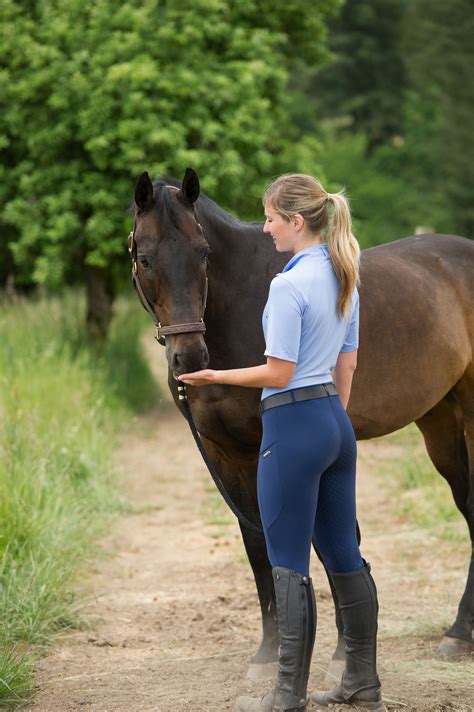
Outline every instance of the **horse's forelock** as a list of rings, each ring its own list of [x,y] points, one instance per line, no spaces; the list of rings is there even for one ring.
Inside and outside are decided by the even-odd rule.
[[[174,203],[172,199],[172,192],[168,187],[169,185],[180,189],[180,183],[173,178],[163,178],[153,181],[153,210],[155,210],[160,227],[162,237],[171,237],[174,231],[179,229],[179,223],[178,214]]]

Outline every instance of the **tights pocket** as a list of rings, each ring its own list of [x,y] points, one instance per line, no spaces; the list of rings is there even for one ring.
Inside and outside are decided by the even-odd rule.
[[[267,529],[276,521],[282,509],[283,501],[283,494],[279,472],[277,441],[276,440],[260,448],[257,478],[257,490],[259,507],[263,525]]]

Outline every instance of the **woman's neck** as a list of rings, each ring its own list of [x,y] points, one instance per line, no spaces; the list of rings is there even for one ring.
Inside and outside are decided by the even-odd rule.
[[[293,254],[296,254],[306,248],[323,244],[322,236],[318,233],[305,233],[301,235],[301,238],[296,241],[294,245]]]

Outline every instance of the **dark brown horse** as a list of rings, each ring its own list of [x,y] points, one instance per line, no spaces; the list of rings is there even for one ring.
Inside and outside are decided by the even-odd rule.
[[[361,265],[361,313],[359,358],[348,411],[359,440],[388,434],[414,421],[422,432],[432,462],[450,485],[457,506],[465,518],[474,542],[474,242],[456,236],[423,234],[363,251]],[[291,256],[275,252],[270,236],[263,234],[261,225],[239,222],[200,193],[197,174],[188,168],[182,183],[169,179],[151,182],[146,172],[138,178],[135,193],[135,241],[137,276],[145,297],[162,325],[199,324],[203,314],[207,273],[209,287],[205,320],[206,330],[166,335],[166,354],[169,366],[169,386],[179,410],[176,375],[209,367],[219,369],[246,367],[265,363],[261,317],[271,280]],[[256,477],[261,424],[258,408],[260,389],[213,385],[202,388],[187,387],[189,406],[208,453],[231,498],[252,521],[258,520]],[[276,660],[278,646],[273,585],[263,535],[241,525],[242,537],[255,577],[263,618],[263,640],[251,663],[258,665]],[[471,653],[474,610],[474,557],[472,553],[466,587],[456,618],[440,645],[440,653],[453,659]]]

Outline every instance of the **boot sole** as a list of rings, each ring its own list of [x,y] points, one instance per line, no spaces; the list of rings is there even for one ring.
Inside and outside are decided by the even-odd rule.
[[[372,712],[387,712],[385,705],[381,702],[359,704],[355,703],[347,703],[343,702],[337,703],[331,703],[328,705],[321,705],[318,703],[316,703],[311,700],[311,704],[313,708],[322,710],[335,709],[341,706],[349,707],[355,710],[359,710],[362,712],[365,710],[369,710]]]

